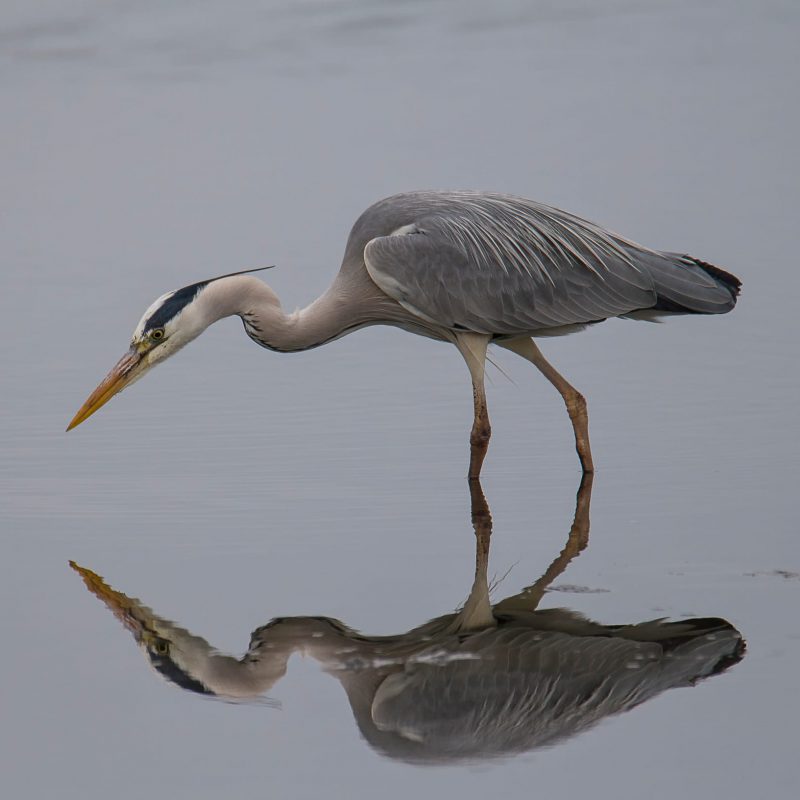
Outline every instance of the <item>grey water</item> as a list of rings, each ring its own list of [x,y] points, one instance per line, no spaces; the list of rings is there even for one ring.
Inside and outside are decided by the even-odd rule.
[[[226,793],[286,797],[516,796],[523,792],[622,798],[796,796],[800,569],[794,496],[798,476],[796,268],[799,10],[794,2],[588,2],[333,1],[139,4],[7,0],[0,8],[0,319],[3,400],[0,409],[0,787],[10,797],[138,798],[155,793],[204,798]],[[454,349],[388,328],[370,328],[311,352],[283,357],[256,348],[234,320],[223,322],[68,435],[63,428],[120,354],[140,314],[161,293],[212,275],[274,263],[266,277],[290,309],[323,292],[337,268],[350,224],[374,199],[415,188],[482,188],[517,193],[568,209],[652,247],[688,252],[738,274],[745,284],[738,308],[725,317],[685,317],[658,324],[612,320],[577,335],[542,341],[544,353],[587,395],[595,464],[589,542],[543,592],[538,609],[566,609],[606,626],[718,616],[747,640],[746,654],[720,673],[673,687],[565,739],[494,758],[413,764],[370,744],[339,681],[312,656],[296,651],[262,702],[214,702],[149,669],[124,623],[92,595],[69,560],[101,577],[129,611],[134,599],[226,654],[245,654],[252,633],[273,618],[332,618],[370,638],[400,634],[460,608],[473,585],[475,542],[466,472],[472,407],[468,373]],[[493,520],[489,574],[494,602],[534,584],[563,549],[573,520],[580,473],[561,399],[527,363],[498,351],[488,389],[494,434],[482,481]]]

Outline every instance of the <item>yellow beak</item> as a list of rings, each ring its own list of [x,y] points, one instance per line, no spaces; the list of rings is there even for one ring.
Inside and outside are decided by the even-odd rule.
[[[68,565],[81,576],[88,590],[104,603],[121,622],[128,629],[133,633],[137,640],[145,634],[146,630],[143,625],[143,621],[138,618],[139,614],[146,617],[146,613],[153,613],[142,607],[138,601],[112,588],[104,581],[102,577],[70,560]]]
[[[115,395],[135,380],[142,372],[136,368],[142,363],[142,354],[133,348],[122,357],[89,397],[73,418],[66,430],[68,431],[79,425],[104,405]]]

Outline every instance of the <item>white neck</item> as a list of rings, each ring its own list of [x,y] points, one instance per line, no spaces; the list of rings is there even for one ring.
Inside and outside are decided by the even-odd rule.
[[[305,308],[290,314],[285,313],[275,292],[261,280],[249,275],[235,275],[215,280],[202,290],[193,304],[193,316],[196,315],[197,335],[215,321],[228,316],[237,315],[241,317],[248,335],[264,347],[285,352],[298,351],[315,347],[337,338],[357,328],[378,322],[375,313],[375,297],[349,292],[337,281],[319,298]]]

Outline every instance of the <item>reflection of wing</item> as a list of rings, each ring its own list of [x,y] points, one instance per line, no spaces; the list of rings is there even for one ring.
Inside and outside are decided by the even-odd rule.
[[[489,334],[516,335],[600,320],[648,308],[719,313],[730,310],[735,301],[732,290],[695,260],[680,255],[649,250],[568,213],[523,198],[485,193],[451,192],[403,194],[377,203],[366,214],[401,216],[402,226],[390,235],[374,236],[363,249],[364,260],[371,278],[386,293],[416,315],[450,329],[462,329]]]
[[[641,632],[646,641],[636,641],[637,626],[604,629],[601,635],[577,635],[512,625],[471,635],[442,653],[442,641],[409,657],[402,670],[390,674],[377,686],[369,708],[354,709],[365,738],[388,755],[410,761],[440,762],[507,755],[550,744],[584,730],[606,716],[627,710],[667,689],[687,685],[721,671],[740,658],[744,647],[739,632],[723,620],[695,620],[684,623],[645,623]]]

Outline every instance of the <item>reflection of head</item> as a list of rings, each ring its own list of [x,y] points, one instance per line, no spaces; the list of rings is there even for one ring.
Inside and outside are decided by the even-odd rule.
[[[220,653],[210,646],[207,641],[162,619],[153,617],[151,621],[151,629],[140,638],[139,644],[150,664],[163,679],[189,691],[230,700],[253,699],[268,691],[285,674],[290,651],[282,652],[274,651],[264,658],[254,658],[250,652],[241,659]],[[154,627],[159,628],[156,636],[151,632]]]
[[[285,674],[291,650],[271,651],[268,658],[258,658],[249,652],[241,659],[220,653],[204,639],[158,615],[139,601],[113,589],[98,575],[71,562],[71,566],[81,575],[88,589],[103,602],[131,633],[150,664],[163,679],[183,689],[200,694],[232,700],[255,698],[266,692]]]
[[[174,684],[183,689],[201,694],[214,695],[213,691],[194,677],[171,657],[169,651],[169,641],[160,639],[155,647],[144,647],[143,649],[149,660],[151,665],[166,681]]]

